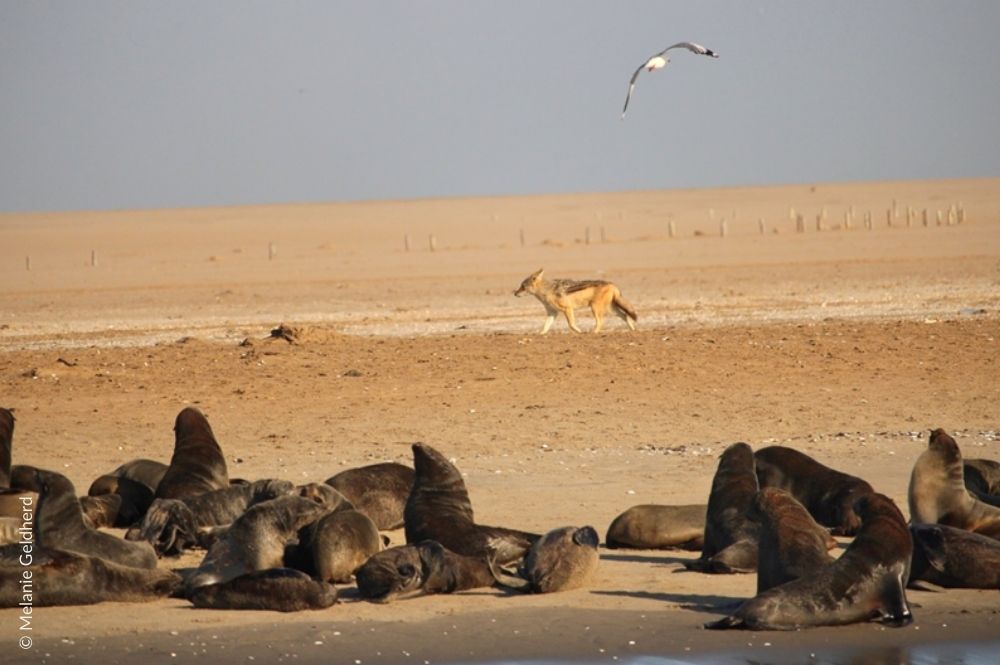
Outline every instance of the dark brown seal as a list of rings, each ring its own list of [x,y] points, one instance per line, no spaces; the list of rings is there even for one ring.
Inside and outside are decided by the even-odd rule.
[[[329,478],[325,482],[339,491],[360,511],[369,516],[380,530],[389,530],[403,527],[403,511],[413,485],[415,473],[413,469],[405,465],[393,462],[386,462],[345,470]]]
[[[175,448],[170,464],[156,489],[156,498],[181,499],[230,486],[225,459],[206,418],[200,411],[192,407],[187,407],[180,412],[176,418],[174,427],[175,435]]]
[[[37,493],[22,487],[17,481],[17,477],[12,472],[12,447],[15,418],[12,412],[5,408],[0,408],[0,518],[8,517],[18,519],[22,517],[22,507],[26,499],[33,505],[37,502]]]
[[[863,496],[855,503],[854,510],[862,522],[858,533],[841,557],[822,569],[768,590],[743,603],[735,613],[704,626],[711,629],[744,628],[755,630],[791,630],[815,626],[838,625],[875,620],[894,626],[908,625],[913,619],[905,593],[913,547],[910,532],[902,515],[890,498],[872,492]]]
[[[492,557],[500,566],[521,559],[540,535],[506,528],[475,524],[472,506],[464,482],[458,469],[436,450],[424,444],[417,443],[412,445],[415,465],[415,482],[404,509],[406,541],[410,544],[432,539],[457,554],[482,558]]]
[[[139,602],[169,596],[180,587],[181,577],[170,570],[139,568],[121,565],[100,558],[36,545],[28,555],[19,544],[0,548],[0,607],[16,607],[25,602],[24,576],[27,570],[31,575],[30,602],[32,606],[51,606],[92,604],[106,601],[123,602]]]
[[[853,536],[860,525],[860,520],[852,509],[857,498],[874,491],[869,483],[857,477],[829,468],[811,457],[794,449],[782,446],[770,446],[755,452],[757,476],[761,487],[773,487],[787,491],[807,509],[817,522],[832,529],[835,535]]]
[[[731,445],[722,453],[713,481],[707,507],[702,553],[699,558],[684,564],[688,569],[708,573],[748,573],[757,570],[759,526],[747,516],[747,511],[758,490],[758,484],[754,469],[754,452],[748,444],[740,442]]]
[[[757,588],[757,593],[818,571],[834,560],[827,551],[837,544],[828,530],[816,523],[805,507],[787,492],[774,488],[762,488],[754,498],[749,514],[760,525]]]
[[[571,590],[585,586],[592,577],[597,568],[599,557],[598,552],[599,536],[592,526],[579,527],[564,527],[551,530],[532,546],[516,576],[510,575],[491,565],[491,571],[499,584],[512,588],[533,593],[546,593]]]
[[[372,556],[383,549],[383,540],[376,525],[366,514],[354,509],[342,509],[324,516],[308,529],[308,545],[316,577],[324,581],[336,583],[345,583],[350,582],[356,570]]]
[[[659,549],[675,549],[699,551],[703,548],[704,542],[705,519],[708,507],[704,504],[684,505],[668,505],[644,504],[631,507],[615,518],[607,530],[605,543],[608,548]]]
[[[35,541],[39,546],[74,552],[88,556],[99,557],[122,565],[143,568],[155,568],[157,564],[156,554],[148,543],[134,543],[96,530],[86,525],[82,509],[73,484],[63,475],[51,471],[36,469],[35,481],[39,497],[32,527]]]
[[[372,556],[356,572],[357,587],[361,597],[376,602],[386,603],[392,600],[425,594],[445,594],[470,589],[493,586],[495,581],[485,558],[464,556],[452,552],[435,541],[424,541],[420,543],[388,548]]]
[[[142,520],[154,499],[154,491],[144,484],[126,477],[115,476],[108,474],[99,477],[93,481],[87,495],[91,497],[116,496],[120,498],[119,508],[113,526],[121,528],[127,528]]]
[[[95,529],[115,526],[120,512],[122,501],[122,497],[113,493],[99,496],[83,496],[79,499],[85,522],[90,527]]]
[[[910,528],[913,537],[914,548],[909,582],[925,581],[946,588],[1000,589],[1000,541],[978,534],[944,525],[912,524]]]
[[[989,495],[1000,495],[1000,461],[981,458],[964,459],[963,470],[965,485],[969,490]]]
[[[148,541],[160,555],[175,556],[194,546],[206,547],[204,535],[210,528],[231,524],[253,505],[291,493],[293,489],[292,482],[273,479],[264,479],[250,483],[234,485],[183,499],[156,499],[146,513],[141,523],[126,534],[126,539]]]
[[[1000,538],[1000,508],[990,505],[975,498],[966,489],[964,479],[964,467],[961,452],[955,440],[942,429],[936,429],[930,434],[928,447],[917,459],[912,470],[908,493],[910,515],[912,523],[942,524],[979,533],[994,538]]]
[[[12,460],[12,445],[15,420],[13,413],[7,408],[0,407],[0,489],[11,487],[11,480],[10,476]]]
[[[271,568],[240,576],[226,582],[198,587],[191,594],[189,599],[197,608],[243,610],[266,610],[287,612],[322,609],[332,606],[337,600],[337,592],[334,586],[325,582],[315,580],[300,571],[284,568]]]
[[[325,512],[325,508],[316,502],[294,495],[288,495],[260,503],[250,508],[234,522],[221,538],[214,542],[199,567],[185,582],[185,588],[190,592],[201,586],[220,584],[249,573],[266,569],[283,567],[284,552],[287,544],[296,537],[300,529],[320,518]]]

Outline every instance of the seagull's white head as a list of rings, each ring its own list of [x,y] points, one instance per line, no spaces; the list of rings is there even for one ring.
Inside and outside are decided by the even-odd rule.
[[[659,56],[659,55],[651,58],[646,62],[646,67],[649,72],[665,67],[669,62],[669,58],[665,56]]]

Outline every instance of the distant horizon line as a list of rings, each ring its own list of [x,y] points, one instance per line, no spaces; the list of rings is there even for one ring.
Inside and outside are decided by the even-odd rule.
[[[984,176],[922,178],[896,178],[860,180],[808,180],[778,183],[672,187],[655,188],[561,191],[546,192],[411,196],[412,197],[265,201],[234,203],[188,204],[153,206],[139,206],[96,208],[62,208],[23,210],[0,210],[0,217],[47,215],[137,212],[146,211],[172,211],[272,207],[296,207],[399,203],[439,202],[449,200],[538,198],[572,196],[599,196],[640,194],[644,193],[744,189],[772,189],[777,188],[834,185],[839,186],[884,183],[950,182],[992,180],[1000,180],[1000,175]]]

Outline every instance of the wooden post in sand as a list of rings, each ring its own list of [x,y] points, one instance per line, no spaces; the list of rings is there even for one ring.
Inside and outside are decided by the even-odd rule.
[[[801,233],[805,232],[805,227],[803,215],[799,214],[796,214],[796,232]]]
[[[601,242],[602,244],[607,242],[606,232],[604,226],[600,226],[600,234]]]
[[[519,229],[520,246],[523,247],[521,248],[525,247],[526,242],[525,241],[525,236],[524,229],[523,227]]]
[[[936,222],[937,226],[941,226],[942,224],[942,212],[940,209],[936,211]]]
[[[276,250],[273,242],[268,242],[268,261],[273,260],[276,254]]]
[[[675,237],[675,225],[674,220],[670,219],[668,223],[668,231],[670,239]]]
[[[586,245],[590,245],[591,236],[590,233],[590,228],[589,226],[585,228],[585,243]]]
[[[409,238],[408,234],[404,234],[404,251],[409,253],[410,249],[410,245]]]
[[[850,230],[851,228],[851,222],[849,214],[846,210],[844,213],[844,225],[843,225],[845,230]]]
[[[925,207],[922,211],[922,222],[924,227],[929,227],[929,222],[928,211]]]
[[[762,236],[765,234],[765,223],[763,218],[759,218],[758,220],[758,224],[759,232]]]
[[[31,271],[31,258],[28,254],[25,258],[25,266],[27,271]]]
[[[823,229],[823,215],[819,214],[816,217],[816,231],[822,231]]]
[[[892,209],[887,209],[886,214],[886,218],[887,226],[892,228],[894,214]]]
[[[871,210],[865,212],[864,219],[865,228],[870,231],[873,227]]]
[[[720,219],[720,237],[725,238],[727,234],[727,223],[725,218]]]
[[[428,240],[429,244],[429,248],[431,252],[435,252],[436,250],[436,239],[434,235],[432,234],[433,235],[429,235],[429,239]]]
[[[97,265],[97,259],[96,250],[91,249],[91,256],[90,263],[91,267],[96,267]]]
[[[956,224],[963,224],[965,220],[965,210],[963,205],[960,202],[957,212],[957,219]]]

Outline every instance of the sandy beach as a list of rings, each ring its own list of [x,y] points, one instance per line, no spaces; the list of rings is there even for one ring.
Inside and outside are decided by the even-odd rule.
[[[83,494],[94,478],[137,456],[169,461],[173,446],[172,419],[189,404],[208,416],[234,477],[320,481],[346,468],[388,460],[412,464],[410,444],[421,440],[448,455],[463,472],[479,522],[542,532],[561,525],[593,525],[602,536],[613,518],[631,505],[705,503],[720,452],[732,442],[790,445],[835,468],[864,478],[906,510],[911,467],[936,426],[952,432],[966,456],[1000,459],[1000,178],[358,203],[0,215],[0,403],[17,414],[13,460],[66,474]],[[604,663],[647,655],[693,662],[804,662],[803,655],[834,650],[847,663],[853,648],[873,649],[885,663],[899,663],[915,650],[998,640],[997,591],[909,591],[916,622],[899,630],[868,624],[782,633],[704,630],[700,627],[755,591],[755,575],[712,576],[682,571],[688,552],[603,550],[597,576],[586,590],[528,597],[491,589],[377,605],[360,601],[352,585],[340,587],[342,601],[328,610],[293,614],[197,610],[183,600],[36,609],[31,650],[19,651],[17,610],[0,610],[0,644],[12,662],[162,663],[201,657],[221,662],[450,663],[571,659]],[[612,279],[639,312],[638,331],[611,317],[601,335],[576,335],[559,319],[548,336],[539,336],[545,313],[536,299],[512,296],[521,279],[542,266],[549,277]],[[299,330],[295,344],[269,335],[280,322]],[[159,562],[170,568],[196,566],[203,552]],[[586,331],[593,319],[582,310],[577,317]],[[394,544],[404,542],[402,530],[387,533]]]

